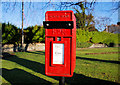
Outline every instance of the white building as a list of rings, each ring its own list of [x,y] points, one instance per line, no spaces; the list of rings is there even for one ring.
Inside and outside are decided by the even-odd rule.
[[[120,33],[120,25],[113,25],[113,24],[109,26],[106,26],[106,29],[104,31],[111,33]]]

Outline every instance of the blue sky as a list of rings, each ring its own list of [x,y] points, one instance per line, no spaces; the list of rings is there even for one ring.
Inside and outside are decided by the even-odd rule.
[[[45,2],[33,2],[32,1],[31,6],[29,2],[25,2],[24,5],[24,28],[29,27],[27,26],[41,25],[42,25],[42,24],[45,19],[45,12],[48,11],[53,11],[55,10],[60,8],[58,8],[54,5],[52,5],[56,3],[54,2],[55,3],[51,2],[52,4],[47,7],[46,4]],[[2,21],[0,22],[6,22],[4,23],[10,22],[10,23],[15,25],[20,28],[21,28],[21,19],[22,21],[21,16],[22,18],[21,11],[21,2],[16,2],[16,4],[13,2],[6,2],[2,3]],[[111,9],[115,9],[113,8],[117,7],[117,2],[96,2],[94,11],[92,12],[95,19],[98,19],[102,17],[109,17],[111,21],[106,24],[110,25],[113,24],[117,24],[118,20],[118,10],[115,11]],[[75,13],[75,10],[71,7],[67,9],[63,9],[66,10],[73,10]],[[57,4],[59,4],[58,2]],[[45,5],[46,7],[44,7]]]

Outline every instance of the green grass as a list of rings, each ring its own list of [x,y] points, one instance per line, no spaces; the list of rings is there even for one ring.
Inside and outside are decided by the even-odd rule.
[[[118,80],[119,73],[119,71],[118,73],[120,63],[118,59],[118,54],[104,54],[86,55],[86,53],[91,53],[110,52],[118,52],[118,48],[93,48],[91,49],[80,49],[76,51],[76,66],[74,74],[74,76],[70,78],[68,76],[66,79],[66,84],[75,84],[79,85],[80,82],[82,84],[80,85],[86,84],[90,84],[94,85],[98,84],[105,85],[114,85],[120,83],[119,78]],[[4,84],[10,84],[12,85],[18,83],[25,84],[23,85],[30,84],[37,84],[41,85],[46,84],[57,84],[59,83],[59,79],[58,77],[54,77],[46,76],[45,73],[45,52],[39,51],[35,51],[37,52],[21,52],[9,53],[5,53],[3,54],[4,58],[2,60],[2,76],[1,76],[3,85]]]

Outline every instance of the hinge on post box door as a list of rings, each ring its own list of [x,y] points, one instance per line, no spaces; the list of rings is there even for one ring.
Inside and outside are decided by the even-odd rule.
[[[65,29],[63,28],[69,29],[73,29],[73,21],[43,21],[43,24],[44,28],[48,29],[57,28],[62,28]]]

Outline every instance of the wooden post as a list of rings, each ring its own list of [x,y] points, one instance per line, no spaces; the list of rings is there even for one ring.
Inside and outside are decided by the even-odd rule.
[[[24,51],[24,47],[23,46],[24,42],[24,38],[23,25],[23,21],[24,9],[24,0],[22,0],[22,34],[21,47],[21,51]]]

